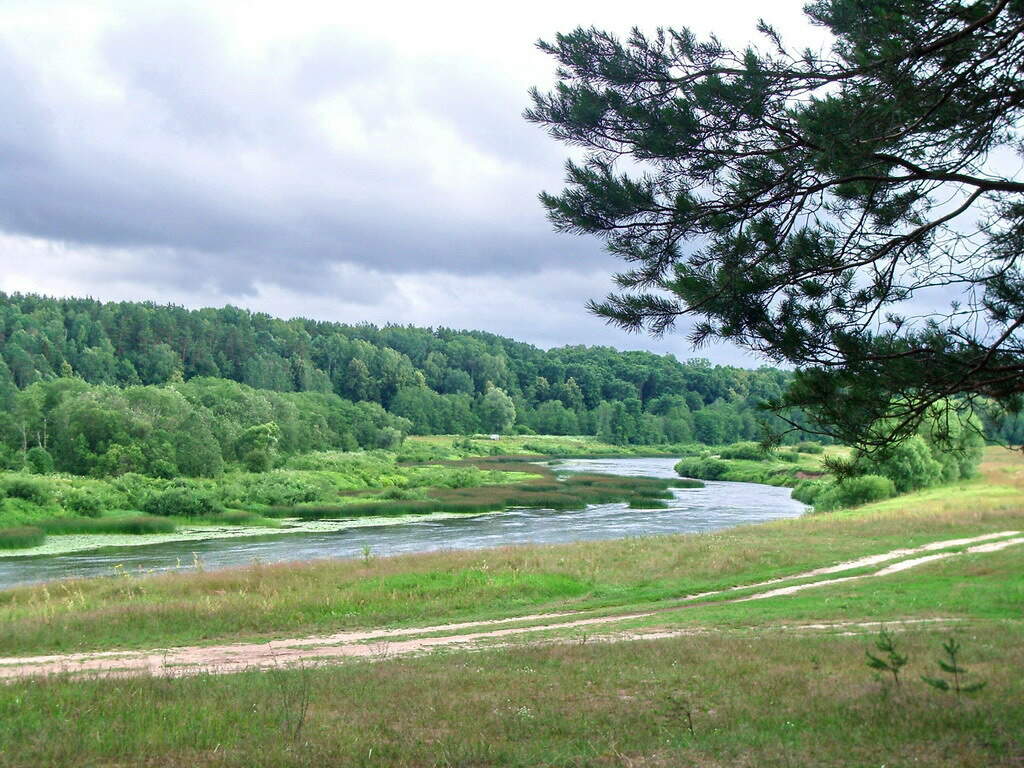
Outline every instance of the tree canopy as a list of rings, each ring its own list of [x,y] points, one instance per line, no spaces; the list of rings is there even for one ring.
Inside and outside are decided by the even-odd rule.
[[[136,302],[101,303],[95,300],[0,293],[0,438],[21,456],[34,446],[48,445],[47,422],[37,417],[52,410],[68,389],[83,383],[135,391],[205,381],[201,404],[249,428],[275,421],[285,431],[286,424],[265,409],[244,414],[239,393],[225,379],[262,391],[304,395],[309,401],[372,405],[402,419],[398,426],[378,424],[383,433],[353,437],[346,428],[337,433],[342,443],[380,446],[402,434],[467,434],[513,429],[546,433],[614,434],[621,443],[681,442],[713,436],[723,443],[759,435],[760,402],[781,395],[792,375],[770,367],[749,370],[639,351],[620,351],[607,347],[571,346],[547,350],[486,332],[280,319],[232,307],[194,310]],[[110,457],[111,469],[157,460],[151,447],[144,462],[121,445]],[[116,410],[136,405],[108,392],[101,397]],[[254,465],[265,462],[275,451],[260,448],[250,458]],[[636,401],[628,412],[619,409],[612,420],[612,401]],[[292,437],[283,433],[277,452],[291,453]],[[233,444],[224,456],[229,461],[242,458]]]
[[[799,371],[775,408],[800,407],[812,415],[816,429],[865,448],[878,447],[913,435],[936,402],[964,408],[981,399],[1010,414],[1020,411],[1024,387],[1024,277],[1019,264],[1024,238],[1024,181],[1017,180],[1024,99],[1024,3],[1019,0],[819,0],[805,7],[810,20],[833,35],[829,52],[793,51],[766,21],[757,23],[762,42],[739,51],[685,29],[634,30],[625,42],[603,31],[581,28],[539,46],[558,61],[558,84],[549,92],[534,91],[526,116],[582,155],[566,164],[567,186],[561,193],[540,196],[558,230],[598,235],[627,266],[616,278],[622,292],[590,305],[594,312],[629,329],[665,333],[683,316],[693,316],[692,342],[728,339]]]

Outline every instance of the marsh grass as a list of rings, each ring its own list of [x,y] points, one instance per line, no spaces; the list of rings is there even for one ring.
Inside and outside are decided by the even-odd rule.
[[[46,538],[46,532],[39,527],[31,526],[19,526],[0,529],[0,549],[9,550],[30,548],[38,546],[44,543]]]
[[[63,517],[40,521],[38,525],[48,534],[56,535],[77,534],[124,534],[137,535],[163,533],[173,533],[177,527],[174,520],[162,517],[138,515],[136,516],[126,516],[91,518],[79,518]]]
[[[585,509],[589,504],[625,503],[673,498],[669,488],[681,485],[688,487],[703,486],[697,481],[619,476],[595,473],[568,474],[562,481],[548,466],[535,464],[532,457],[496,456],[446,462],[446,466],[456,467],[468,465],[494,473],[514,473],[527,479],[512,483],[476,484],[459,487],[436,487],[423,490],[426,498],[403,498],[404,494],[396,493],[374,500],[356,499],[339,504],[322,504],[270,507],[264,512],[269,518],[294,517],[307,520],[405,516],[436,513],[480,514],[522,507],[566,511]],[[632,508],[656,508],[642,505]]]

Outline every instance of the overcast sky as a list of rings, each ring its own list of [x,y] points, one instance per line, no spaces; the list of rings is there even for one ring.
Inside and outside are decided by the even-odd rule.
[[[534,48],[535,41],[584,24],[624,33],[631,27],[688,26],[739,45],[753,37],[757,15],[763,15],[796,44],[820,47],[822,38],[801,17],[802,2],[619,2],[427,3],[111,1],[39,2],[4,0],[0,5],[0,290],[178,303],[192,307],[234,304],[285,317],[298,315],[348,322],[401,323],[487,330],[545,346],[582,343],[649,349],[746,365],[758,362],[725,345],[694,353],[680,335],[657,340],[623,333],[584,312],[585,300],[606,294],[615,265],[595,239],[554,234],[537,200],[539,190],[559,190],[566,149],[521,119],[529,87],[553,84],[553,62]]]

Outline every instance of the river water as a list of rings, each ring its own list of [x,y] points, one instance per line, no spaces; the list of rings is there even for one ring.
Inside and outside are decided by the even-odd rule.
[[[355,528],[327,533],[277,533],[264,536],[167,543],[0,560],[0,588],[65,578],[112,575],[116,569],[130,572],[193,569],[196,557],[206,570],[252,564],[332,558],[362,557],[367,551],[377,556],[459,549],[474,549],[520,544],[541,544],[706,531],[800,515],[807,507],[790,498],[790,489],[757,484],[707,481],[705,489],[676,489],[668,509],[635,510],[622,503],[593,505],[582,511],[557,512],[543,509],[516,509],[499,513]],[[629,476],[675,477],[674,459],[660,458],[568,460],[556,466],[557,471],[597,472]]]

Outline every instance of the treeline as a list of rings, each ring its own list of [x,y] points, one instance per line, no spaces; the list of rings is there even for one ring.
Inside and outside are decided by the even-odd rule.
[[[95,385],[73,376],[34,382],[12,396],[10,407],[0,416],[0,463],[7,468],[20,469],[25,466],[40,475],[55,470],[82,475],[111,476],[133,472],[162,478],[220,475],[227,463],[239,462],[252,471],[265,471],[286,455],[324,450],[353,450],[357,448],[397,448],[410,425],[407,420],[388,414],[378,403],[352,403],[329,392],[282,393],[255,389],[229,380],[201,377],[165,386],[129,386]]]
[[[196,310],[140,302],[104,303],[89,299],[55,299],[34,295],[0,295],[0,399],[10,409],[15,393],[41,381],[76,378],[91,384],[125,388],[218,378],[273,392],[332,394],[348,401],[375,404],[406,420],[412,434],[518,430],[550,434],[590,434],[618,444],[698,441],[715,444],[759,437],[760,402],[779,396],[788,383],[789,373],[769,368],[749,370],[640,352],[621,352],[605,347],[565,347],[547,351],[490,333],[396,326],[350,325],[301,319],[282,320],[232,307]]]

